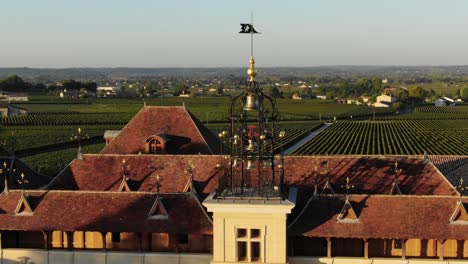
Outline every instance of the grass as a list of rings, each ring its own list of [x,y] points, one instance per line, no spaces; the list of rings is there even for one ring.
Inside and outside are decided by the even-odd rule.
[[[24,162],[33,169],[38,172],[46,175],[55,176],[74,159],[76,158],[77,154],[77,148],[71,148],[64,150],[58,151],[48,152],[27,157],[22,159],[23,163]],[[105,145],[104,143],[83,147],[82,153],[98,153],[102,150]]]

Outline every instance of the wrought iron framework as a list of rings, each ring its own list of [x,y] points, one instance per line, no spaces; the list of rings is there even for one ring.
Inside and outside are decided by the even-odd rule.
[[[253,56],[250,60],[250,67],[247,72],[250,77],[245,90],[239,95],[233,98],[229,112],[230,126],[228,131],[223,131],[219,136],[225,136],[225,143],[230,146],[226,158],[227,162],[224,166],[224,175],[221,181],[219,193],[219,197],[280,198],[283,193],[284,177],[283,156],[275,157],[276,139],[284,137],[284,131],[276,132],[275,122],[278,114],[274,99],[264,94],[260,86],[254,79],[256,74]]]

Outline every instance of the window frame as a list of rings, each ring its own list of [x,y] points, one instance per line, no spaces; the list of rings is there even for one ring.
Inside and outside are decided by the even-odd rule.
[[[263,228],[259,227],[235,227],[235,252],[236,262],[257,263],[263,263],[265,258],[264,253],[264,240],[265,232]],[[245,243],[246,250],[245,255],[245,260],[239,259],[239,243]],[[253,250],[253,244],[258,242],[258,253],[257,251],[258,258],[253,258],[254,254]],[[244,234],[240,237],[239,234]]]

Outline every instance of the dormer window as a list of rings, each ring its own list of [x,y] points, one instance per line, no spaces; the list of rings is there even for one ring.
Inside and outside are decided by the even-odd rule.
[[[163,144],[159,141],[161,140],[156,139],[152,139],[149,143],[149,153],[154,154],[159,154],[163,153]]]
[[[146,153],[151,154],[165,154],[166,152],[166,144],[168,140],[167,136],[165,134],[161,134],[157,134],[150,137],[146,140]]]

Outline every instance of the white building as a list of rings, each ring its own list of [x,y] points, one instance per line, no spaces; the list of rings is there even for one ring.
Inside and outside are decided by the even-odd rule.
[[[435,106],[455,106],[456,104],[455,100],[452,99],[447,97],[443,97],[434,101]]]
[[[392,95],[389,95],[383,94],[379,96],[378,96],[376,100],[376,102],[383,102],[392,103],[397,101],[396,97]]]

